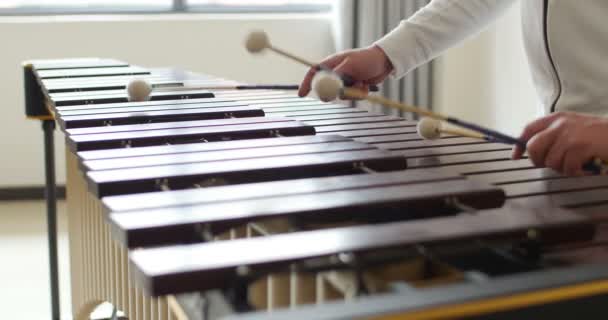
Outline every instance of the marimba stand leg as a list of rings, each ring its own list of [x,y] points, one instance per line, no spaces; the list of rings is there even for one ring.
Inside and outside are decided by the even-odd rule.
[[[60,305],[58,276],[57,233],[57,212],[56,189],[55,159],[54,150],[54,136],[55,124],[54,120],[43,120],[42,125],[44,136],[45,166],[45,196],[47,212],[47,233],[49,249],[49,262],[50,278],[51,300],[52,320],[60,320]]]

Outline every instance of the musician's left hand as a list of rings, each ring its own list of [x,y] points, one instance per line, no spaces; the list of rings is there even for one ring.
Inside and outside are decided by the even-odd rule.
[[[596,157],[608,161],[608,118],[580,114],[568,112],[559,112],[536,120],[527,125],[519,139],[527,142],[527,152],[529,157],[537,167],[548,167],[568,175],[584,175],[582,167],[587,162]],[[519,159],[525,151],[519,147],[514,147],[512,159]]]

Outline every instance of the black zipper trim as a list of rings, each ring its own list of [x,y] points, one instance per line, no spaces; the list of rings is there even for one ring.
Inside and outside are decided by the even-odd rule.
[[[557,79],[557,87],[558,93],[555,99],[551,105],[550,111],[555,112],[556,107],[557,103],[561,96],[562,92],[562,87],[560,78],[555,64],[551,53],[549,44],[548,25],[548,12],[549,8],[548,3],[549,0],[544,0],[543,3],[543,28],[545,44],[545,48],[552,68]]]

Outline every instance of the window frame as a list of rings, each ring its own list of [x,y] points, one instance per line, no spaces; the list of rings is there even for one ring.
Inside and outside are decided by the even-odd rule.
[[[116,14],[121,15],[144,14],[165,14],[188,13],[201,13],[218,14],[235,13],[239,14],[254,13],[327,13],[331,11],[332,6],[329,2],[325,4],[291,4],[274,7],[271,5],[241,5],[237,6],[223,5],[189,5],[186,0],[171,0],[171,6],[168,8],[160,7],[157,9],[152,9],[147,6],[134,6],[131,8],[109,9],[105,6],[92,7],[87,9],[68,7],[46,7],[30,8],[32,7],[20,8],[0,9],[0,16],[34,16],[57,15],[95,15]]]

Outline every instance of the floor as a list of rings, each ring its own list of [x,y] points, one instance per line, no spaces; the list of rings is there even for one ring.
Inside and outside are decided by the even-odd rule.
[[[25,319],[29,320],[50,319],[50,298],[45,204],[41,201],[13,202],[0,202],[0,265],[0,311],[3,319]],[[64,202],[60,202],[58,219],[59,233],[59,254],[60,276],[61,307],[65,320],[70,318],[69,258],[67,235],[67,225]]]

